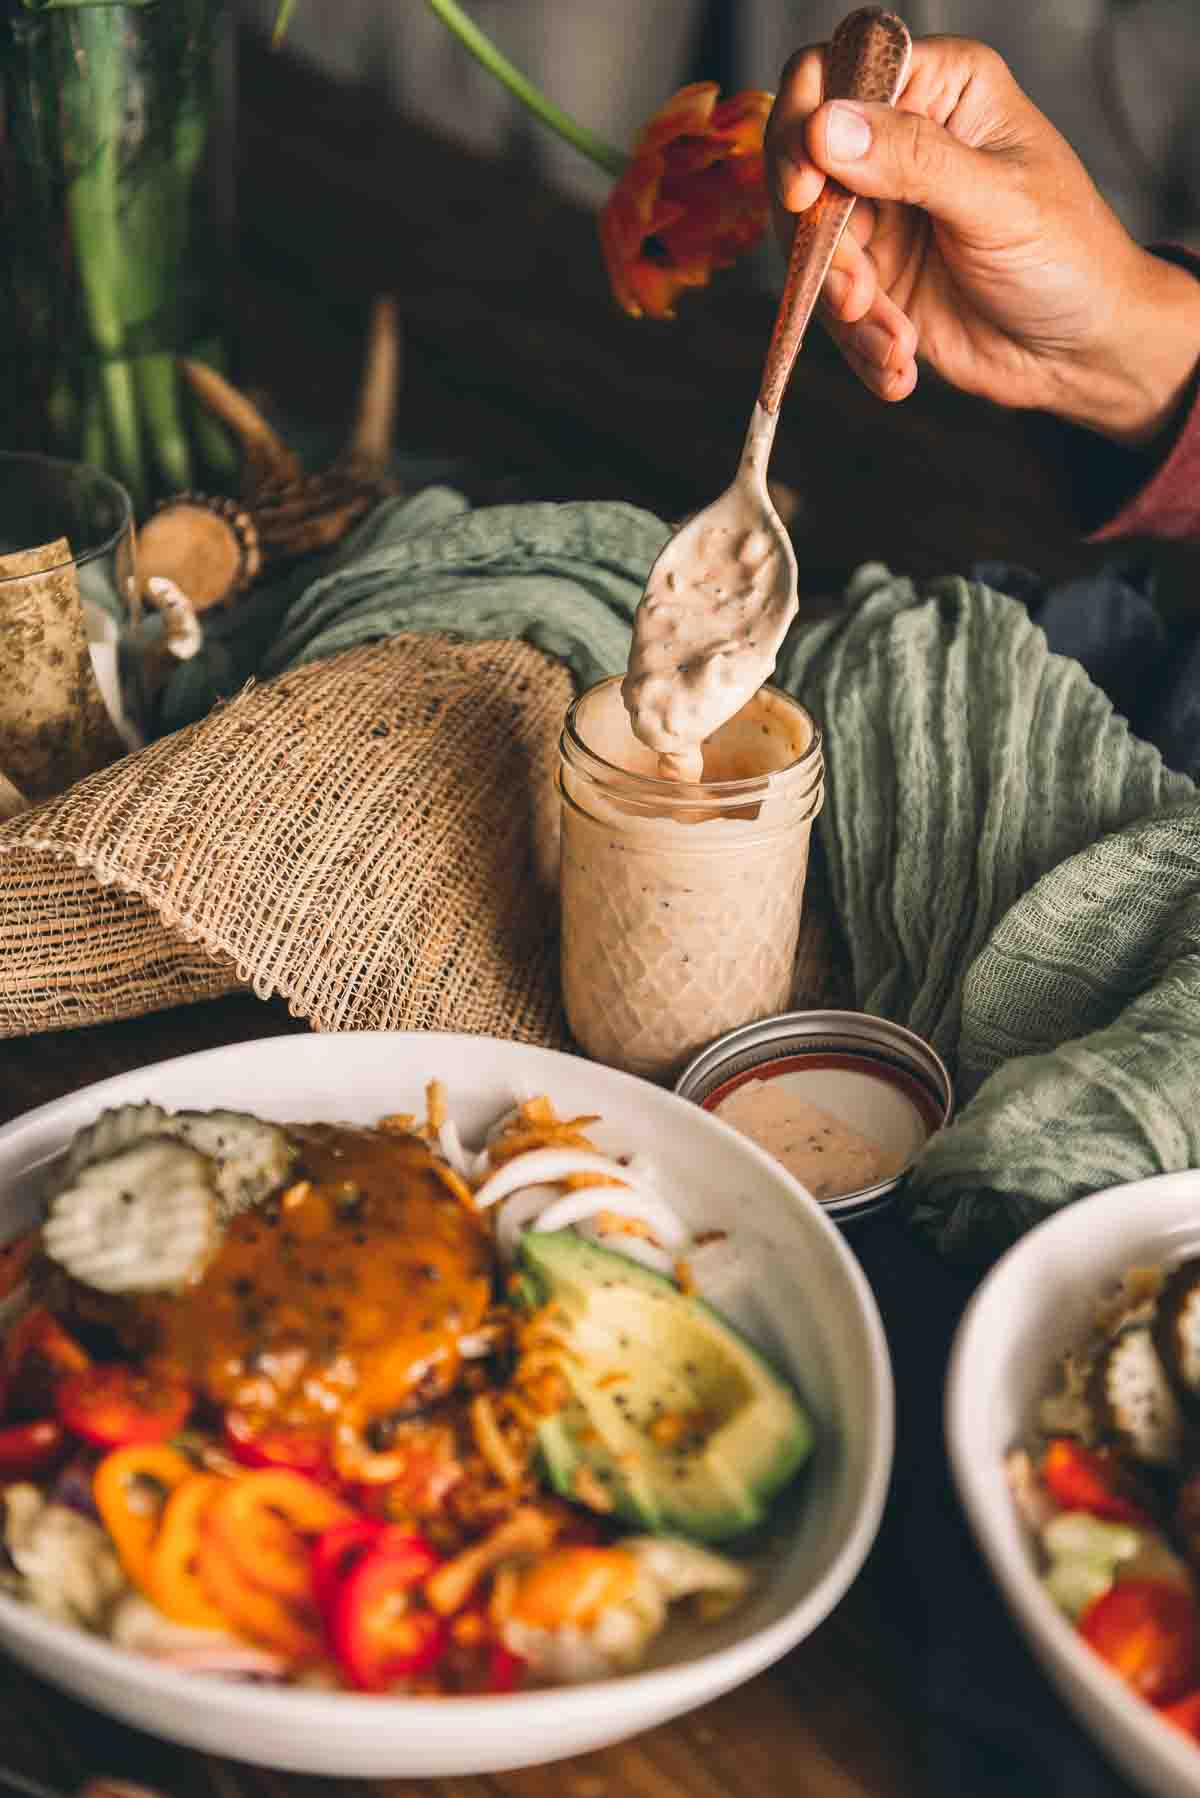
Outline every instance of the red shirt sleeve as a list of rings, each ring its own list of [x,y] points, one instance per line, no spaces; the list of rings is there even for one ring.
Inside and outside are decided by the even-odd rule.
[[[1088,541],[1102,542],[1138,536],[1200,543],[1200,364],[1183,400],[1172,437],[1155,466],[1147,467],[1145,457],[1113,448],[1096,439],[1080,450],[1086,464],[1089,460],[1095,465],[1082,471],[1095,496],[1088,520]],[[1155,253],[1185,268],[1200,278],[1200,257],[1177,246],[1154,246]]]

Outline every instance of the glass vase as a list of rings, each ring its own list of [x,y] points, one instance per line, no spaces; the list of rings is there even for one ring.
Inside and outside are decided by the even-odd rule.
[[[59,0],[52,7],[0,0],[0,391],[5,403],[4,445],[77,458],[108,472],[128,489],[138,514],[164,492],[228,483],[234,461],[227,438],[195,404],[174,360],[185,353],[222,366],[232,234],[232,22],[225,0],[160,0],[131,5]]]

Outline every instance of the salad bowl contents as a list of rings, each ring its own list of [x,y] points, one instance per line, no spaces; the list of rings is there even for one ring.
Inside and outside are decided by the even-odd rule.
[[[601,1155],[585,1132],[598,1117],[560,1118],[545,1095],[514,1105],[477,1152],[464,1151],[439,1081],[429,1083],[426,1118],[386,1118],[380,1126],[278,1125],[232,1111],[169,1113],[153,1103],[107,1111],[71,1141],[45,1220],[12,1249],[28,1298],[3,1340],[4,1586],[26,1601],[165,1660],[234,1674],[338,1684],[366,1692],[487,1693],[602,1676],[638,1664],[674,1602],[699,1597],[711,1615],[749,1589],[749,1566],[699,1546],[745,1534],[808,1457],[812,1429],[797,1394],[731,1325],[694,1295],[686,1230],[648,1174]],[[638,1243],[636,1260],[606,1244]]]
[[[1155,1178],[1091,1197],[1036,1229],[995,1268],[969,1307],[956,1341],[947,1392],[947,1432],[957,1483],[978,1538],[1031,1643],[1067,1698],[1139,1785],[1168,1798],[1195,1791],[1200,1783],[1200,1173]]]
[[[610,1119],[517,1081],[485,1118],[476,1102],[462,1131],[435,1074],[417,1111],[337,1123],[311,1121],[344,1111],[345,1086],[298,1121],[273,1122],[226,1105],[179,1105],[179,1091],[92,1107],[38,1174],[42,1208],[0,1253],[0,1638],[50,1675],[180,1739],[214,1743],[219,1710],[246,1705],[245,1757],[314,1771],[419,1772],[510,1765],[610,1739],[724,1688],[795,1639],[796,1604],[779,1617],[772,1583],[798,1532],[846,1532],[821,1470],[877,1444],[843,1444],[828,1375],[850,1344],[822,1342],[810,1370],[733,1318],[753,1284],[738,1228],[692,1215],[637,1143],[606,1145]],[[315,1710],[366,1701],[384,1714],[398,1703],[424,1726],[401,1745],[392,1733],[314,1744]],[[463,1704],[513,1716],[482,1743],[448,1720]],[[188,1682],[199,1699],[174,1719],[146,1700],[159,1680]],[[572,1703],[548,1738],[516,1731],[521,1707]],[[588,1699],[596,1681],[652,1688],[606,1717]],[[823,1585],[846,1578],[827,1539]],[[291,1742],[277,1707],[291,1703],[303,1718]],[[575,1064],[599,1086],[637,1084]],[[113,1691],[103,1676],[104,1657],[123,1663]]]

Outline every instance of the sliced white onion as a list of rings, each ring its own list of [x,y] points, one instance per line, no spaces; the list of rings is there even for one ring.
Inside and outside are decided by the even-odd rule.
[[[605,1156],[572,1148],[548,1148],[529,1151],[504,1162],[474,1193],[475,1207],[481,1211],[529,1185],[555,1183],[577,1174],[603,1175],[628,1184],[628,1197],[638,1191],[629,1179],[627,1167]]]
[[[548,1207],[537,1219],[538,1231],[551,1231],[582,1222],[602,1211],[608,1211],[619,1217],[636,1219],[646,1224],[662,1245],[678,1249],[688,1241],[688,1233],[670,1208],[661,1200],[642,1191],[617,1190],[611,1187],[597,1186],[571,1192]]]
[[[605,1233],[588,1223],[580,1226],[578,1233],[599,1246],[638,1262],[651,1270],[670,1277],[674,1275],[675,1259],[669,1252],[643,1238],[613,1232]]]
[[[527,1188],[512,1195],[503,1203],[497,1214],[496,1231],[497,1246],[503,1259],[510,1261],[514,1259],[520,1235],[543,1210],[559,1196],[557,1189],[551,1186],[541,1185]]]
[[[462,1142],[456,1123],[451,1119],[447,1119],[437,1129],[438,1144],[443,1157],[455,1172],[465,1180],[472,1181],[481,1177],[488,1170],[490,1159],[484,1150],[476,1154],[467,1149]]]

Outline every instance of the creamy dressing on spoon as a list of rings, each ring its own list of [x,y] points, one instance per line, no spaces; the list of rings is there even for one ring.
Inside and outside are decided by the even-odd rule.
[[[621,694],[636,738],[658,752],[658,773],[664,778],[698,783],[703,773],[702,743],[744,707],[771,676],[781,642],[796,612],[796,566],[790,540],[767,495],[764,475],[775,423],[759,403],[751,421],[737,477],[725,494],[673,537],[656,560],[634,618],[632,647]]]

